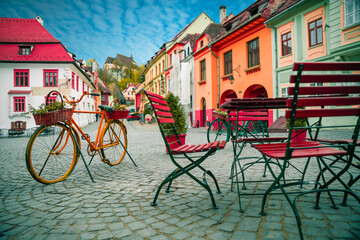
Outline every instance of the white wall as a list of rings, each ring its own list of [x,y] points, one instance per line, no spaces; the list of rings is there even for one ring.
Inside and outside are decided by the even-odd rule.
[[[35,63],[0,63],[0,128],[5,128],[10,129],[12,121],[27,121],[27,128],[36,127],[35,122],[31,114],[17,113],[13,112],[13,96],[26,96],[26,101],[25,112],[29,111],[30,106],[36,107],[45,102],[45,96],[52,90],[56,90],[64,94],[69,95],[72,97],[79,98],[82,93],[82,82],[86,78],[71,64],[63,64],[55,63],[57,64]],[[29,69],[29,87],[14,87],[14,69]],[[43,69],[58,69],[58,87],[43,87]],[[95,121],[95,115],[91,114],[81,114],[84,115],[77,119],[80,126],[84,126],[91,122]],[[94,106],[94,101],[92,97],[85,97],[78,107],[77,109],[83,110],[83,102],[85,102],[85,110],[93,110]],[[81,80],[79,84],[79,92],[71,89],[71,74],[72,70],[77,76],[78,74]],[[31,91],[29,94],[8,94],[10,90]],[[87,91],[87,83],[84,91]],[[91,86],[89,90],[94,90]]]

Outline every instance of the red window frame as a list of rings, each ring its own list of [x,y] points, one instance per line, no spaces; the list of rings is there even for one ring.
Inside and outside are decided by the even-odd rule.
[[[89,86],[87,86],[87,91],[89,94]],[[86,96],[89,98],[89,95]]]
[[[57,87],[58,85],[58,71],[57,69],[53,70],[49,69],[44,69],[43,72],[43,86],[46,87]]]
[[[13,97],[14,103],[14,112],[25,112],[25,106],[26,98],[24,97]]]
[[[318,19],[308,23],[308,27],[309,43],[309,47],[313,47],[315,46],[320,45],[323,43],[323,39],[322,22],[322,18],[320,18]],[[312,37],[313,35],[314,39],[315,42],[312,41]]]
[[[205,59],[201,61],[200,60],[200,65],[201,81],[207,80],[206,79],[206,63]]]
[[[75,89],[75,74],[76,73],[72,72],[72,89]]]
[[[79,76],[77,76],[76,79],[76,91],[79,91]]]
[[[291,37],[291,32],[287,32],[287,33],[281,35],[281,40],[282,52],[282,56],[284,56],[292,53],[292,49],[291,42],[292,38]]]
[[[83,93],[85,90],[85,82],[83,80],[82,85]]]
[[[260,65],[259,45],[259,38],[257,38],[253,40],[248,42],[248,67],[250,68],[255,66]]]
[[[14,69],[14,87],[29,87],[29,69]]]
[[[56,102],[57,98],[56,96],[51,96],[48,98],[49,100],[47,103],[47,96],[45,96],[45,105],[46,103],[51,104],[55,102]]]

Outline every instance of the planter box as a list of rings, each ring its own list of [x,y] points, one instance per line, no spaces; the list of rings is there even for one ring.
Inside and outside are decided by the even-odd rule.
[[[127,118],[129,114],[129,110],[114,110],[111,112],[106,112],[106,115],[108,119],[125,119]]]
[[[294,129],[291,135],[291,142],[304,142],[306,139],[306,135],[307,131],[300,130],[294,131]],[[304,132],[301,132],[302,131]]]
[[[176,135],[171,135],[173,136],[166,136],[166,139],[168,143],[175,142],[175,143],[170,144],[170,149],[172,150],[178,147],[179,147],[179,143],[174,141],[177,141]],[[187,134],[180,134],[182,135],[178,135],[181,143],[183,146],[185,143],[185,138]],[[166,153],[168,153],[167,149],[166,148]]]

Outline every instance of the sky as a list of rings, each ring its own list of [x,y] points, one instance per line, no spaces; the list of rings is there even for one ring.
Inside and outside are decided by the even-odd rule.
[[[42,17],[44,21],[44,27],[70,51],[76,55],[76,59],[83,59],[87,60],[95,58],[102,69],[107,57],[115,57],[118,53],[127,56],[132,55],[138,65],[145,64],[165,42],[169,41],[204,11],[215,23],[219,23],[219,6],[226,6],[227,14],[232,13],[236,15],[256,1],[254,0],[86,0],[0,0],[0,17],[35,19],[36,15]]]

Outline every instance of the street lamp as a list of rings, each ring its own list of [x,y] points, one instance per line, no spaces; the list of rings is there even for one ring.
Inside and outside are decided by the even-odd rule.
[[[231,76],[230,74],[229,79],[230,84],[233,84],[235,79],[234,78],[232,74]]]

